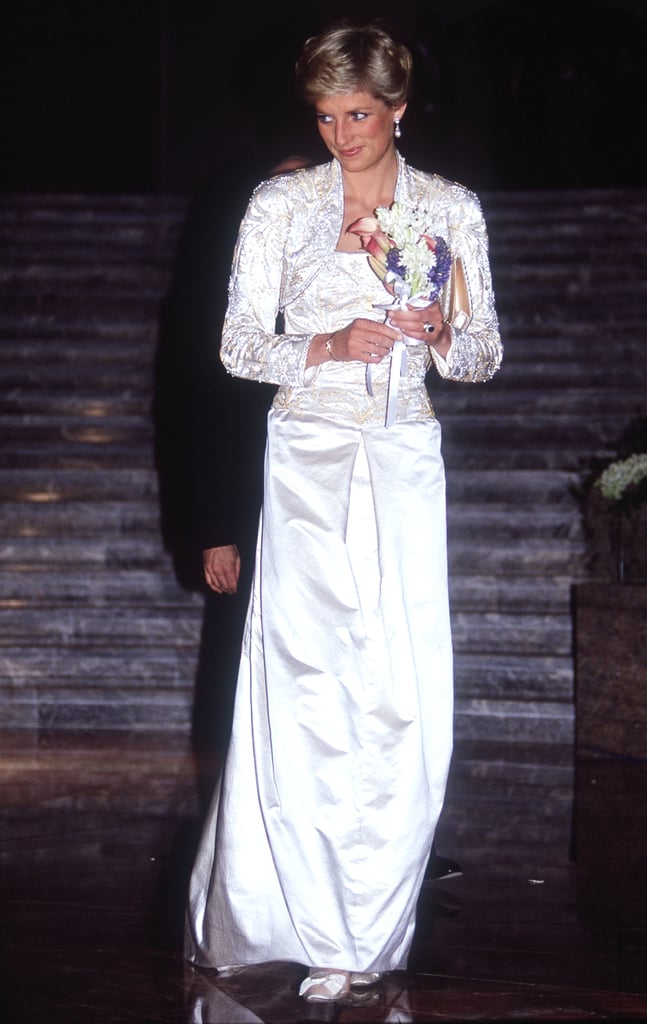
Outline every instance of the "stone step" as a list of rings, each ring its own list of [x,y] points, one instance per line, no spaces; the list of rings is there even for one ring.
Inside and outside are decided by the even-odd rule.
[[[588,284],[576,279],[564,281],[564,272],[553,278],[536,273],[530,268],[525,278],[510,280],[493,270],[493,282],[499,315],[502,319],[510,317],[511,325],[521,324],[522,328],[525,321],[535,319],[548,324],[552,321],[560,324],[563,331],[567,326],[584,323],[590,326],[592,334],[599,333],[605,325],[613,325],[618,317],[622,323],[634,321],[639,317],[647,291],[646,286],[638,278],[639,269],[616,280],[606,278],[604,287]],[[612,300],[617,306],[610,305]],[[601,270],[601,275],[607,271]]]
[[[151,402],[150,389],[141,389],[138,395],[123,393],[114,395],[77,392],[73,394],[50,392],[42,390],[25,390],[21,388],[0,395],[0,415],[8,414],[25,418],[32,417],[46,417],[53,420],[56,416],[96,418],[107,417],[137,416],[150,420],[151,412]]]
[[[490,258],[496,279],[503,277],[524,279],[529,271],[536,272],[542,280],[552,275],[557,267],[563,270],[568,278],[588,282],[593,278],[595,269],[608,267],[612,275],[624,276],[639,265],[641,249],[640,245],[641,233],[636,230],[633,214],[621,222],[600,224],[592,221],[587,223],[565,220],[561,223],[548,221],[541,227],[529,221],[514,225],[491,212],[489,216]],[[625,256],[625,275],[621,271]]]
[[[141,535],[158,536],[160,526],[160,514],[156,504],[147,499],[129,500],[79,501],[49,503],[5,502],[2,514],[2,533],[5,538],[24,536],[45,538],[71,535],[77,538],[103,536],[107,531],[120,535]]]
[[[0,230],[8,230],[12,224],[29,225],[35,230],[55,231],[87,230],[89,239],[96,238],[101,230],[158,234],[169,224],[174,225],[181,221],[188,208],[187,200],[180,196],[148,196],[5,193],[0,206]],[[636,217],[647,217],[647,199],[644,189],[590,189],[505,192],[486,190],[480,198],[487,217],[497,229],[496,238],[503,232],[517,233],[522,241],[530,232],[543,233],[550,226],[567,237],[576,236],[589,225],[599,233],[609,227],[616,231],[624,224],[633,224]],[[151,206],[156,216],[151,219]]]
[[[149,375],[157,345],[157,339],[147,335],[141,335],[130,340],[120,339],[111,341],[108,347],[101,338],[89,338],[69,340],[62,346],[59,340],[30,337],[2,340],[0,350],[0,365],[4,374],[14,367],[23,373],[27,372],[33,374],[36,368],[44,375],[52,369],[67,368],[77,365],[88,372],[117,364],[121,367],[146,367]]]
[[[600,415],[624,419],[641,416],[644,412],[644,389],[637,387],[633,391],[607,392],[601,388],[573,388],[549,391],[543,388],[494,389],[487,387],[439,387],[433,382],[433,406],[442,426],[448,416],[476,414],[493,418],[509,416],[518,417],[528,413],[549,417],[568,414],[574,419]],[[116,389],[113,395],[104,392],[99,398],[94,391],[79,389],[73,393],[45,389],[39,379],[36,387],[30,387],[29,375],[36,377],[28,360],[24,360],[28,378],[20,374],[21,384],[0,394],[0,413],[25,417],[45,417],[66,416],[102,417],[139,416],[151,419],[150,378],[147,389],[140,387],[138,395]]]
[[[2,702],[4,729],[23,729],[42,734],[57,730],[116,730],[140,733],[151,732],[178,732],[188,736],[191,727],[192,692],[185,679],[175,689],[166,689],[155,680],[148,691],[140,684],[136,691],[120,692],[118,684],[128,666],[119,666],[118,673],[113,680],[104,679],[104,689],[90,696],[78,686],[78,678],[85,678],[83,665],[79,664],[67,690],[53,677],[42,693],[31,689],[10,693]],[[139,682],[142,678],[138,673],[135,677]]]
[[[513,217],[491,204],[484,212],[488,229],[491,260],[500,261],[502,269],[511,274],[522,264],[534,265],[549,272],[552,265],[563,264],[579,275],[585,275],[589,266],[601,265],[618,266],[624,254],[631,262],[640,252],[640,240],[646,217],[639,205],[628,209],[619,217],[611,219],[608,210],[599,209],[587,217],[565,216],[560,219],[547,218],[540,222],[532,217]],[[35,222],[17,216],[9,222],[0,210],[0,241],[5,251],[13,257],[45,266],[93,264],[111,266],[119,256],[121,261],[144,267],[170,265],[169,257],[175,256],[183,226],[182,215],[169,216],[156,225],[152,216],[146,221],[117,216],[102,221],[62,220],[55,222]],[[514,261],[505,261],[504,256],[514,254]]]
[[[3,703],[4,724],[6,729],[22,729],[44,733],[55,730],[96,730],[99,721],[103,730],[127,730],[138,733],[176,731],[186,735],[191,729],[191,695],[186,691],[168,693],[156,687],[155,696],[132,693],[113,697],[98,693],[92,701],[72,687],[68,690],[49,689],[46,694],[13,696]],[[476,708],[471,702],[456,702],[454,732],[457,741],[481,740],[506,744],[523,742],[551,744],[572,742],[573,723],[564,707],[556,708],[549,704],[527,705],[524,715],[519,713],[519,703],[510,702],[511,708],[487,701],[481,702]],[[529,841],[532,851],[536,851],[538,842],[545,842],[548,834],[544,823],[536,825]],[[476,816],[470,815],[470,832],[474,832]],[[499,837],[497,837],[497,855],[501,854]],[[556,837],[550,836],[550,846],[554,845]]]
[[[529,655],[523,650],[516,648],[502,655],[490,653],[485,656],[481,653],[474,653],[463,651],[456,652],[454,659],[457,692],[463,697],[512,700],[523,696],[527,699],[572,703],[573,679],[572,658],[568,655],[554,653]]]
[[[199,645],[202,616],[197,606],[187,604],[178,615],[168,608],[111,607],[109,617],[102,607],[67,608],[60,605],[49,609],[45,615],[42,608],[8,606],[1,609],[2,634],[0,638],[0,647],[27,644],[31,647],[64,645],[68,648],[75,645],[95,647],[114,646],[125,648],[138,643],[145,637],[148,643],[159,646]],[[527,655],[569,655],[571,651],[571,616],[539,615],[527,613],[454,611],[452,615],[453,642],[457,653],[468,651],[486,657],[519,647]]]
[[[588,337],[576,338],[567,323],[562,324],[560,332],[545,339],[533,336],[523,324],[521,330],[528,333],[527,338],[518,330],[502,325],[504,362],[498,374],[488,383],[472,384],[443,381],[432,372],[429,378],[431,391],[490,392],[490,401],[496,401],[496,393],[505,389],[541,391],[542,385],[566,390],[607,389],[610,394],[621,385],[631,392],[646,384],[647,374],[642,356],[644,345],[644,322],[621,322],[616,318],[612,321],[597,320],[589,325]],[[28,370],[33,378],[36,367],[44,383],[51,377],[58,388],[61,368],[73,367],[75,379],[70,382],[70,390],[92,379],[92,372],[108,372],[113,364],[138,366],[151,372],[160,346],[155,312],[143,317],[140,304],[132,317],[101,316],[97,308],[87,317],[72,317],[68,308],[66,320],[54,317],[47,313],[18,315],[8,323],[5,314],[0,313],[0,367],[4,386],[20,387]],[[609,340],[615,333],[618,339],[611,359]],[[214,330],[213,353],[216,359],[220,340]]]
[[[493,501],[518,504],[522,508],[530,506],[566,504],[574,508],[574,497],[580,482],[579,473],[559,470],[525,469],[510,471],[506,469],[495,469],[480,467],[465,471],[458,460],[455,466],[452,462],[446,467],[448,504],[457,503],[486,504]],[[0,496],[2,493],[2,476],[0,472]]]
[[[509,365],[530,364],[548,369],[552,366],[578,361],[585,370],[598,358],[609,367],[618,361],[635,362],[637,371],[643,370],[640,358],[643,346],[643,325],[638,315],[627,315],[614,317],[613,326],[616,336],[613,340],[613,354],[610,349],[610,336],[599,321],[580,316],[577,323],[565,322],[552,322],[544,318],[533,322],[526,318],[517,319],[507,315],[501,326],[504,349],[504,361],[500,371],[489,384],[494,385]]]
[[[0,647],[1,685],[4,689],[9,682],[18,696],[22,693],[31,697],[36,689],[49,693],[49,685],[57,685],[68,691],[76,685],[85,692],[94,693],[112,686],[116,695],[121,688],[136,687],[146,692],[155,690],[158,686],[167,691],[181,691],[193,682],[197,666],[197,651],[184,645],[161,647],[147,643],[146,638],[142,636],[140,644],[134,644],[125,649],[102,647],[95,651],[77,645],[70,647],[64,645],[58,649],[41,645],[27,646],[4,644]]]
[[[100,296],[84,296],[74,303],[64,296],[47,297],[47,301],[40,309],[36,302],[26,305],[9,299],[4,301],[0,316],[0,336],[60,337],[61,333],[70,338],[87,337],[96,338],[107,332],[115,336],[130,330],[150,334],[155,332],[159,303],[159,295],[109,298],[103,292]]]
[[[166,566],[167,556],[160,538],[106,536],[98,538],[68,536],[61,538],[18,537],[12,538],[0,537],[0,564],[5,572],[39,572],[43,565],[52,570],[59,567],[70,568],[84,566],[106,568],[114,571],[132,569],[153,570],[161,564]]]
[[[629,362],[640,375],[645,373],[642,360],[644,327],[642,319],[638,315],[623,321],[621,330],[618,319],[613,320],[617,335],[613,341],[613,359],[610,355],[608,331],[600,329],[600,322],[591,320],[587,325],[580,320],[577,325],[521,322],[517,325],[502,325],[505,354],[501,370],[486,387],[490,392],[510,366],[533,364],[549,371],[551,366],[578,361],[581,365],[580,373],[596,359],[607,365]],[[53,317],[48,308],[37,312],[32,307],[22,315],[18,310],[12,320],[3,312],[5,329],[0,332],[2,363],[10,364],[15,360],[26,362],[43,359],[70,361],[79,358],[97,362],[108,358],[104,339],[97,331],[97,310],[84,311],[75,320],[64,349],[51,328],[59,329],[60,318]],[[134,343],[137,347],[134,354],[138,360],[145,351],[151,354],[157,349],[158,338],[149,318],[146,322],[146,331],[141,331],[142,319],[137,315],[131,320],[132,338],[113,332],[110,342],[110,351],[119,359],[127,359]],[[486,385],[462,384],[438,379],[438,386],[456,390],[479,391]],[[81,319],[87,319],[87,332],[78,333]],[[214,330],[214,353],[220,341]],[[125,329],[128,325],[127,317],[122,317]],[[69,317],[70,309],[68,304],[65,314]],[[25,325],[29,325],[29,332],[25,334]]]
[[[584,371],[581,362],[545,365],[533,364],[508,364],[498,383],[496,378],[486,384],[463,385],[455,384],[451,387],[433,378],[429,379],[429,393],[438,415],[451,410],[450,400],[459,403],[458,407],[481,409],[485,415],[499,416],[506,410],[505,399],[510,394],[512,410],[520,408],[524,396],[528,396],[538,412],[544,411],[544,400],[549,409],[561,408],[562,413],[585,419],[587,413],[580,407],[586,404],[587,388],[600,400],[605,386],[610,390],[612,406],[617,409],[620,391],[626,394],[630,409],[635,409],[646,384],[645,374],[628,360],[606,368],[603,364]],[[78,359],[56,355],[54,360],[26,362],[11,360],[0,370],[3,392],[9,395],[23,395],[31,392],[37,395],[50,393],[58,398],[64,396],[67,401],[79,395],[104,394],[111,391],[116,395],[146,392],[150,397],[153,386],[153,353],[150,348],[151,339],[142,339],[139,347],[134,344],[130,352],[116,352],[114,360],[107,356],[85,359],[81,352]],[[577,408],[569,409],[569,395],[573,389],[582,395]]]
[[[474,572],[467,574],[452,573],[449,586],[451,607],[453,611],[490,612],[517,612],[521,609],[534,614],[571,616],[571,591],[573,583],[578,582],[578,578],[571,575],[509,576],[504,577],[479,575],[477,565]]]
[[[117,215],[121,224],[127,217],[143,219],[144,223],[150,223],[151,206],[159,218],[163,219],[167,214],[176,212],[186,207],[186,198],[172,194],[151,195],[135,193],[88,194],[72,192],[13,193],[4,193],[2,217],[10,220],[17,216],[26,216],[35,220],[58,218],[67,224],[75,218],[97,220],[108,217],[112,214]],[[555,194],[562,197],[561,202],[565,202],[570,193],[566,190]],[[586,195],[604,195],[606,190],[590,190]]]
[[[110,686],[116,693],[127,688],[180,690],[193,684],[198,663],[197,652],[191,644],[161,646],[148,644],[142,636],[140,642],[121,647],[102,646],[95,649],[77,642],[71,645],[17,644],[6,642],[0,646],[0,693],[5,696],[8,686],[16,693],[48,692],[49,685],[58,685],[68,691],[76,682],[80,690],[92,694]],[[511,701],[525,696],[526,701],[547,701],[553,704],[570,703],[572,699],[572,675],[569,658],[552,655],[519,656],[514,653],[479,655],[457,652],[455,656],[456,691],[461,700],[484,700]]]
[[[114,570],[108,567],[101,570],[94,566],[81,569],[76,565],[69,568],[59,566],[53,579],[48,562],[39,568],[27,568],[0,574],[0,608],[28,608],[49,610],[57,605],[69,609],[93,607],[105,609],[115,607],[142,609],[187,609],[192,616],[197,608],[202,615],[204,598],[201,592],[188,592],[180,586],[171,567],[166,562],[158,569]]]
[[[506,543],[503,537],[499,542],[490,544],[486,541],[477,541],[469,545],[448,545],[450,576],[494,575],[504,582],[510,577],[527,576],[569,576],[578,579],[582,576],[586,551],[584,541],[569,540],[561,545],[552,540],[548,546],[545,542],[531,539],[517,540]]]
[[[601,387],[570,387],[559,390],[547,390],[542,387],[493,388],[488,385],[471,387],[447,386],[433,389],[433,406],[442,425],[448,416],[477,414],[494,418],[507,416],[519,417],[529,413],[546,417],[568,416],[575,422],[584,421],[591,416],[601,414],[608,418],[615,417],[625,418],[642,415],[645,407],[644,392],[638,387],[631,391],[611,392]]]
[[[6,244],[34,247],[40,239],[59,240],[62,245],[76,241],[86,243],[91,250],[109,245],[123,246],[131,256],[139,249],[149,258],[157,251],[168,252],[174,245],[188,204],[184,197],[159,196],[117,197],[93,195],[89,196],[68,196],[60,193],[50,197],[18,194],[4,194],[0,203],[0,238]]]
[[[112,430],[115,436],[125,435],[131,432],[135,443],[142,435],[143,430],[148,436],[153,430],[150,413],[112,416],[104,414],[99,408],[92,407],[81,414],[70,414],[62,411],[55,416],[35,414],[31,415],[0,414],[0,429],[3,437],[10,441],[15,437],[32,438],[36,441],[43,440],[49,426],[64,438],[69,437],[74,438],[79,431],[95,427],[107,433]],[[59,436],[55,436],[51,439],[56,443]]]
[[[604,402],[603,388],[609,388],[611,406],[609,412],[615,414],[621,400],[621,393],[626,395],[627,413],[621,420],[628,420],[635,410],[640,411],[640,400],[647,383],[643,374],[629,363],[606,368],[600,364],[585,372],[580,363],[547,366],[531,365],[508,366],[500,382],[480,385],[454,385],[452,390],[432,379],[429,385],[431,400],[441,421],[456,401],[458,408],[478,410],[491,417],[502,416],[506,410],[506,396],[511,395],[510,411],[518,412],[523,406],[523,396],[528,395],[537,412],[561,408],[562,414],[572,414],[577,421],[585,421],[591,410],[585,410],[587,385],[598,404]],[[136,395],[151,398],[153,386],[153,356],[140,356],[133,350],[123,363],[118,352],[114,360],[86,361],[55,359],[52,363],[18,364],[14,361],[0,372],[5,403],[29,394],[40,397],[50,395],[58,401],[62,398],[67,402],[96,395],[102,398]],[[581,393],[574,409],[569,408],[570,389],[577,389]],[[490,395],[482,395],[487,388]]]
[[[91,469],[69,467],[57,469],[35,470],[17,467],[12,469],[0,469],[0,502],[18,501],[33,505],[47,504],[54,508],[60,502],[77,501],[149,500],[158,504],[157,474],[151,466],[134,473],[126,467],[108,468],[100,474]],[[450,464],[447,469],[447,485],[448,505],[458,504],[484,506],[502,503],[514,504],[530,513],[543,504],[552,507],[564,504],[575,510],[575,495],[581,480],[577,473],[551,470],[514,470],[477,468],[469,471]]]
[[[462,445],[468,450],[479,442],[485,446],[503,452],[510,448],[536,448],[540,450],[556,445],[560,447],[568,446],[572,451],[579,449],[583,453],[616,443],[618,435],[618,418],[605,413],[578,419],[568,412],[545,414],[527,409],[525,416],[522,412],[512,413],[506,416],[472,411],[454,415],[446,410],[442,416],[443,442]]]
[[[33,446],[40,448],[50,444],[58,450],[81,444],[98,445],[116,445],[131,444],[136,450],[144,444],[148,447],[155,430],[150,416],[134,415],[108,416],[104,415],[70,416],[62,413],[56,416],[26,415],[0,414],[0,433],[3,438],[3,446],[6,451]]]
[[[169,729],[189,730],[193,683],[198,666],[192,643],[164,649],[144,645],[94,650],[79,644],[57,646],[0,646],[1,678],[12,681],[10,691],[1,694],[5,727],[38,727],[84,727],[101,720],[102,728],[157,727],[165,720]],[[469,674],[464,679],[460,652],[456,658],[455,726],[457,739],[472,739],[543,743],[552,741],[569,742],[573,724],[571,687],[564,686],[562,693],[544,688],[545,671],[560,672],[555,658],[526,659],[517,676],[513,694],[507,696],[500,684],[487,695],[471,691]],[[503,659],[488,655],[490,677],[500,679],[505,669]]]
[[[0,450],[0,469],[20,468],[33,470],[94,469],[101,472],[127,466],[134,472],[139,472],[153,465],[152,447],[144,441],[136,445],[124,437],[123,443],[110,443],[101,437],[102,431],[97,428],[96,441],[92,440],[92,431],[88,428],[87,440],[54,445],[48,450],[21,442],[6,444]],[[509,472],[528,470],[564,472],[574,472],[593,462],[612,458],[615,453],[615,443],[602,444],[575,452],[557,446],[519,450],[499,451],[484,438],[466,454],[463,443],[454,443],[448,436],[443,443],[447,464],[460,464],[463,469],[500,469]]]
[[[101,537],[108,531],[114,535],[158,537],[160,527],[160,512],[156,505],[147,500],[125,500],[48,503],[3,502],[2,533],[5,538],[27,536],[34,538],[63,537],[71,534],[75,539]],[[451,542],[472,542],[477,538],[503,541],[531,539],[566,545],[573,541],[579,546],[581,539],[581,528],[567,505],[537,507],[530,518],[526,508],[513,504],[493,502],[486,506],[451,504],[448,511],[448,534]]]
[[[50,218],[36,222],[17,216],[9,223],[0,212],[0,242],[9,254],[31,259],[58,262],[59,252],[63,262],[68,261],[78,264],[84,262],[91,263],[118,261],[146,267],[155,266],[169,266],[176,249],[182,227],[182,217],[175,214],[163,217],[155,224],[156,217],[133,219],[116,215],[101,221],[81,218],[71,220]]]
[[[528,191],[504,193],[492,191],[483,193],[481,201],[491,237],[495,242],[503,238],[515,241],[521,247],[526,247],[531,239],[544,237],[548,232],[566,243],[588,234],[594,243],[602,237],[613,251],[617,236],[624,232],[634,234],[639,233],[647,218],[647,192],[643,189],[559,192],[555,190],[534,192]]]
[[[0,647],[0,667],[3,680],[9,680],[16,693],[46,692],[52,684],[69,690],[75,684],[93,693],[109,685],[117,692],[123,689],[139,690],[144,693],[161,685],[166,689],[182,689],[192,682],[198,668],[198,651],[188,644],[162,646],[148,643],[141,636],[139,645],[135,642],[127,646],[100,646],[95,649],[79,643],[58,647],[42,644],[3,643]],[[516,696],[529,700],[547,700],[552,703],[569,702],[572,697],[572,676],[569,659],[552,654],[489,653],[486,657],[458,651],[455,657],[456,686],[462,700],[473,699],[511,700]]]
[[[599,230],[591,224],[589,233],[564,241],[550,225],[541,236],[525,233],[520,238],[507,231],[491,239],[490,256],[495,284],[535,280],[541,289],[551,280],[560,291],[580,286],[595,291],[598,280],[607,271],[610,277],[602,279],[602,290],[610,282],[625,283],[633,278],[640,289],[641,236],[631,224],[624,231],[614,232],[614,239],[600,237]],[[0,241],[10,258],[0,274],[0,282],[5,281],[29,288],[31,282],[59,281],[63,287],[89,275],[88,280],[99,283],[105,274],[106,286],[128,284],[123,272],[128,268],[143,281],[162,275],[162,280],[168,281],[173,272],[176,238],[168,238],[161,247],[151,239],[142,238],[143,245],[139,247],[113,234],[98,241],[85,240],[75,231],[66,236],[55,237],[25,232],[17,240],[0,229]]]
[[[110,468],[128,467],[133,472],[139,472],[150,467],[154,463],[150,446],[143,445],[135,447],[126,440],[122,445],[102,443],[98,431],[96,443],[91,442],[89,435],[87,442],[71,443],[54,449],[32,448],[19,444],[13,446],[5,445],[0,450],[0,469],[29,468],[45,472],[49,469],[82,469],[103,472]]]
[[[533,362],[524,363],[511,361],[500,370],[500,379],[495,378],[482,387],[491,387],[492,392],[527,388],[532,385],[567,392],[570,387],[589,387],[600,389],[606,386],[610,391],[627,390],[630,394],[644,387],[644,373],[629,360],[625,363],[615,364],[596,363],[584,365],[582,361],[569,360],[562,362]],[[430,390],[433,401],[433,384]],[[474,389],[480,386],[475,384]]]
[[[21,265],[13,258],[10,267],[0,268],[0,289],[5,289],[11,296],[11,309],[28,309],[31,301],[53,303],[57,304],[64,299],[84,306],[91,299],[133,302],[139,300],[158,299],[168,287],[169,277],[167,268],[156,268],[146,264],[140,267],[131,262],[115,261],[115,266],[111,267],[101,257],[101,253],[95,253],[96,265],[86,259],[80,260],[78,264],[69,262],[70,254],[67,250],[65,263],[58,261],[54,264],[44,263],[40,253],[38,261],[32,259]]]
[[[445,410],[442,422],[444,444],[463,445],[466,450],[478,445],[504,453],[509,449],[545,449],[555,445],[579,447],[583,453],[617,441],[617,418],[604,414],[578,421],[568,414],[544,415],[534,412],[511,414],[504,419],[501,415],[471,411],[455,415]],[[6,450],[21,447],[52,445],[58,450],[68,444],[117,444],[130,443],[136,448],[150,441],[154,433],[154,425],[149,414],[96,415],[98,410],[91,406],[87,415],[71,415],[62,411],[54,415],[0,413],[0,430]]]
[[[0,573],[0,608],[15,608],[50,609],[58,604],[69,608],[90,606],[104,608],[116,605],[132,608],[202,608],[203,591],[188,591],[179,584],[171,567],[167,562],[157,569],[115,569],[92,563],[58,567],[53,578],[49,561],[38,567],[24,565],[14,571]],[[467,575],[454,574],[450,581],[450,599],[453,612],[478,612],[513,613],[522,608],[529,613],[562,617],[570,615],[571,586],[574,581],[569,576],[511,577],[503,579],[492,576],[481,576],[475,573]]]
[[[572,705],[560,702],[511,700],[507,701],[485,700],[457,700],[455,706],[454,731],[457,740],[498,741],[502,743],[518,742],[522,739],[527,742],[551,744],[572,744],[574,723]],[[470,827],[474,830],[473,820]]]
[[[39,571],[39,567],[46,564],[49,568],[90,566],[117,569],[154,569],[168,558],[160,538],[145,536],[131,536],[75,537],[70,535],[62,537],[0,537],[0,564],[5,572]],[[585,550],[583,541],[569,537],[556,539],[510,538],[476,539],[467,544],[457,542],[448,544],[451,575],[485,576],[494,575],[503,580],[510,576],[573,576],[580,578]]]
[[[96,730],[99,721],[102,729],[131,730],[138,733],[146,732],[175,731],[188,734],[191,726],[192,692],[186,685],[171,690],[163,689],[155,678],[149,693],[142,687],[135,692],[127,691],[122,693],[112,680],[104,680],[104,688],[91,696],[78,688],[76,677],[88,678],[86,673],[77,671],[66,689],[53,680],[42,694],[32,690],[12,692],[3,702],[3,724],[6,729],[24,729],[44,733],[53,730]],[[567,706],[563,704],[457,700],[455,707],[455,735],[457,741],[478,740],[482,742],[551,744],[572,742],[573,723]],[[537,837],[545,837],[545,829],[537,826]],[[474,817],[469,820],[473,831]],[[123,678],[120,671],[116,679]]]
[[[42,645],[23,646],[8,644],[0,645],[0,664],[3,691],[9,681],[15,695],[49,694],[52,685],[68,692],[75,685],[90,698],[109,686],[116,697],[130,688],[142,691],[154,690],[175,691],[190,687],[197,671],[197,657],[190,647],[159,647],[143,643],[121,648],[92,650],[78,644],[59,648]],[[517,657],[510,655],[480,655],[478,672],[470,663],[471,655],[458,652],[455,657],[456,692],[459,701],[511,701],[518,699],[569,705],[572,697],[572,680],[568,659],[551,656]]]
[[[2,631],[0,647],[29,643],[29,647],[42,646],[56,646],[63,642],[68,649],[73,646],[110,647],[117,646],[124,649],[143,640],[158,647],[198,646],[201,621],[200,608],[188,605],[178,617],[170,609],[154,608],[111,608],[109,617],[105,613],[105,609],[90,607],[69,609],[62,606],[52,608],[44,615],[42,609],[24,608],[3,608],[1,613]]]
[[[11,469],[0,469],[0,502],[20,501],[30,505],[46,504],[55,508],[59,502],[76,501],[95,501],[99,503],[114,500],[146,500],[158,506],[158,475],[151,466],[134,473],[126,467],[110,468],[99,474],[91,470],[73,468],[34,470],[16,467]]]
[[[539,615],[523,611],[511,612],[454,611],[452,613],[452,630],[454,649],[457,654],[468,652],[486,658],[492,655],[521,651],[527,657],[538,655],[570,657],[572,652],[572,631],[570,614],[558,615]]]
[[[647,286],[631,281],[609,283],[608,290],[574,285],[558,288],[554,282],[547,281],[543,287],[536,281],[506,283],[496,279],[495,288],[504,344],[512,334],[523,338],[531,323],[557,329],[561,338],[577,328],[580,333],[586,327],[592,341],[604,342],[611,328],[639,329],[647,291]],[[36,292],[23,296],[15,289],[4,295],[0,318],[0,337],[58,337],[62,331],[71,338],[82,336],[95,337],[109,329],[115,337],[129,328],[140,330],[144,322],[151,327],[156,322],[165,288],[148,291],[143,287],[130,292],[118,291],[113,295],[103,289],[78,295]],[[552,357],[559,358],[559,352],[556,347]]]
[[[560,219],[545,218],[541,223],[531,218],[520,217],[517,223],[503,216],[501,211],[492,207],[488,211],[484,209],[490,242],[490,256],[496,267],[499,263],[503,272],[513,274],[526,266],[536,266],[540,272],[550,273],[553,266],[566,266],[573,275],[585,279],[591,268],[609,265],[613,270],[620,265],[625,253],[630,265],[639,259],[641,231],[636,226],[644,228],[645,218],[644,210],[637,207],[626,210],[621,217],[610,219],[608,210],[597,210],[588,217],[567,216]]]
[[[170,272],[168,266],[144,263],[116,250],[96,250],[90,255],[79,252],[75,261],[67,246],[52,254],[41,251],[12,253],[11,264],[0,269],[0,288],[12,297],[12,305],[27,307],[28,300],[47,300],[57,305],[64,299],[82,303],[92,296],[130,301],[140,297],[161,296],[170,285]],[[577,301],[582,294],[588,294],[596,306],[602,306],[605,298],[612,294],[624,296],[636,311],[641,297],[645,295],[647,287],[639,272],[643,255],[638,235],[610,259],[597,260],[586,245],[558,255],[547,246],[529,256],[515,251],[509,266],[501,252],[492,269],[497,300],[504,301],[509,294],[523,302],[531,300],[533,295],[541,300],[545,295],[550,300],[557,297],[566,302]],[[597,277],[603,277],[603,288],[599,287]]]
[[[595,445],[575,451],[564,448],[560,449],[555,443],[552,447],[535,448],[524,445],[523,437],[518,438],[519,448],[501,452],[485,437],[476,442],[466,452],[464,442],[453,442],[450,436],[444,436],[443,449],[447,466],[459,465],[464,469],[475,471],[482,469],[494,470],[499,469],[512,473],[517,471],[576,472],[594,463],[613,458],[616,454],[615,443]]]
[[[138,396],[151,398],[152,386],[152,371],[147,359],[123,366],[117,361],[98,366],[74,363],[68,366],[50,366],[46,364],[27,368],[13,367],[2,374],[3,389],[13,394],[21,394],[28,390],[31,394],[48,393],[58,397],[68,398],[72,395],[78,398],[84,396],[86,403],[94,397],[104,398]]]
[[[94,495],[100,501],[132,492],[153,498],[157,495],[157,474],[152,467],[134,476],[127,468],[110,469],[100,479],[86,471],[72,469],[53,470],[45,474],[27,469],[0,470],[0,499],[35,501],[91,500]],[[448,494],[452,500],[468,503],[492,501],[540,503],[545,502],[552,505],[560,501],[572,501],[571,496],[579,481],[579,474],[559,471],[534,471],[520,470],[510,474],[504,470],[483,469],[466,471],[457,466],[450,466],[447,471]],[[41,490],[46,479],[47,490]]]

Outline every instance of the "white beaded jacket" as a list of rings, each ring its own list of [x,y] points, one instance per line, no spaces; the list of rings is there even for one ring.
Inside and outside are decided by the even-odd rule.
[[[220,354],[224,367],[234,376],[292,387],[308,386],[316,379],[317,367],[306,369],[306,357],[314,334],[276,334],[276,316],[296,302],[331,257],[340,236],[344,209],[342,171],[337,160],[263,181],[254,190],[240,228],[234,254]],[[430,349],[440,376],[459,381],[484,381],[492,377],[501,364],[502,349],[489,264],[487,231],[478,197],[463,185],[411,168],[399,153],[395,200],[404,205],[427,210],[431,216],[430,234],[444,236],[453,254],[462,257],[473,315],[465,331],[452,327],[452,345],[445,360]],[[448,296],[445,291],[440,303],[447,313]]]

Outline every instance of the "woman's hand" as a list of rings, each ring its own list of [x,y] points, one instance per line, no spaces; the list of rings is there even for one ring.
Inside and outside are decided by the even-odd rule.
[[[357,361],[377,365],[389,354],[395,340],[401,338],[401,330],[384,323],[362,318],[358,318],[345,327],[331,334],[315,335],[310,346],[306,366],[318,365],[329,360],[338,361]]]
[[[443,357],[447,354],[451,345],[451,332],[449,326],[443,321],[441,307],[437,301],[425,307],[413,307],[408,305],[406,309],[389,311],[389,319],[404,335],[415,340],[422,341],[432,347]]]

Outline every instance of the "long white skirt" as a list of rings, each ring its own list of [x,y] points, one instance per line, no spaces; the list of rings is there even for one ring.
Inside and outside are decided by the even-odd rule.
[[[447,588],[445,488],[439,425],[435,419],[364,428],[323,417],[295,416],[274,408],[269,416],[265,501],[238,681],[232,737],[223,773],[205,826],[190,885],[185,952],[190,961],[212,967],[283,960],[355,971],[386,971],[405,967],[414,929],[416,904],[443,800],[452,747],[452,657]]]

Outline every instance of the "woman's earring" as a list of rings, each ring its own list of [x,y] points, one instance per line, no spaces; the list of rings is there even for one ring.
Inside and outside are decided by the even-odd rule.
[[[400,126],[400,118],[395,118],[393,123],[394,125],[394,138],[399,139],[402,134]]]

